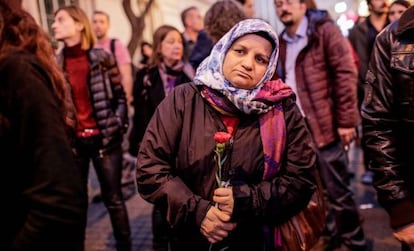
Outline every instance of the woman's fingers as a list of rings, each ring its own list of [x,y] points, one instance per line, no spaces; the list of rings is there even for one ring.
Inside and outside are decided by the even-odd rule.
[[[228,222],[230,220],[230,216],[222,212],[218,209],[214,207],[211,207],[208,212],[201,225],[201,233],[212,243],[220,241],[228,236],[229,232],[233,230],[237,225],[236,223],[232,223]]]
[[[219,188],[215,190],[213,197],[213,201],[217,203],[220,210],[224,212],[228,215],[231,216],[233,212],[234,204],[234,200],[231,186],[230,188]]]

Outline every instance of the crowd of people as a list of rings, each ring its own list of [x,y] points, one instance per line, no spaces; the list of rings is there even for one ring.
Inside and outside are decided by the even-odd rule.
[[[118,251],[132,251],[132,239],[124,186],[134,184],[133,192],[154,205],[152,215],[153,251],[206,250],[284,250],[284,243],[299,240],[285,238],[282,228],[310,205],[321,184],[325,195],[325,203],[316,205],[326,212],[325,221],[317,223],[324,229],[304,250],[370,250],[350,183],[348,152],[350,144],[359,137],[363,151],[365,172],[360,181],[377,189],[379,202],[389,214],[391,226],[404,251],[414,250],[414,172],[410,155],[414,143],[414,21],[414,8],[406,0],[366,0],[370,14],[351,29],[348,38],[343,35],[327,11],[318,9],[314,0],[274,0],[275,13],[284,27],[279,35],[266,21],[256,17],[253,0],[218,0],[203,15],[195,5],[184,9],[180,16],[184,30],[165,24],[155,30],[151,41],[141,41],[139,62],[134,63],[126,46],[119,39],[109,37],[110,15],[97,9],[90,18],[78,5],[62,6],[54,12],[53,37],[63,45],[57,52],[53,49],[48,36],[18,1],[0,0],[0,157],[5,172],[2,176],[1,195],[7,202],[0,221],[6,232],[0,240],[0,250],[13,251],[44,250],[83,251],[87,216],[90,165],[94,167],[100,186],[100,197],[108,211]]]

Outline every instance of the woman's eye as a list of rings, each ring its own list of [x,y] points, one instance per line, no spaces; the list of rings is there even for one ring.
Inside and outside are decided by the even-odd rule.
[[[234,49],[234,51],[238,54],[243,55],[244,53],[245,52],[241,49]]]
[[[263,57],[259,56],[257,58],[256,56],[256,61],[261,64],[267,64],[267,59],[266,61]]]

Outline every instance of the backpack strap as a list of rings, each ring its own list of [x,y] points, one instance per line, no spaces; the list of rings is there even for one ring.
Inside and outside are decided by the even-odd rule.
[[[111,52],[115,58],[115,45],[116,39],[111,39],[110,44],[110,48]]]

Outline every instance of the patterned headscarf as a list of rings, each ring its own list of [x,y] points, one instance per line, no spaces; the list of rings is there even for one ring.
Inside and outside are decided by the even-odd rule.
[[[223,94],[241,111],[248,114],[253,113],[262,113],[266,112],[272,108],[261,102],[253,100],[257,95],[265,83],[273,77],[275,71],[278,58],[278,53],[279,43],[277,34],[269,24],[262,20],[258,19],[248,19],[239,22],[215,44],[209,56],[202,62],[198,68],[193,82],[197,85],[203,85],[218,91]],[[234,42],[239,38],[247,34],[258,33],[258,32],[267,34],[273,41],[275,45],[272,52],[263,78],[258,82],[254,88],[250,89],[243,89],[235,87],[227,80],[224,78],[223,71],[223,63],[226,54]]]

